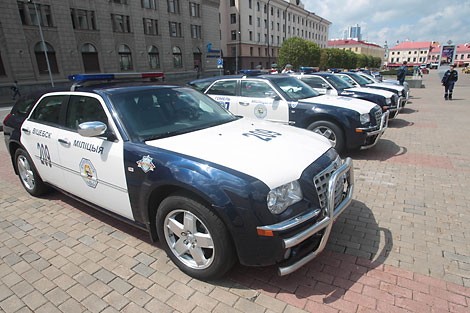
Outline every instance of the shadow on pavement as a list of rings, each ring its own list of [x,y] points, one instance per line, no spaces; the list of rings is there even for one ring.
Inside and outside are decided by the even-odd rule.
[[[400,112],[400,114],[409,114],[414,113],[419,111],[414,109],[413,109],[407,107],[403,108]]]
[[[414,124],[415,123],[411,122],[398,118],[394,118],[396,119],[389,120],[388,128],[402,128],[414,125]]]
[[[375,147],[365,150],[350,151],[348,154],[352,159],[363,160],[368,160],[385,161],[393,157],[403,155],[407,153],[407,148],[396,145],[393,141],[386,139],[381,138]]]
[[[325,251],[309,263],[292,274],[281,277],[277,275],[277,270],[275,266],[255,268],[238,265],[227,275],[229,279],[242,285],[239,286],[230,286],[240,289],[254,289],[260,292],[289,302],[302,308],[308,299],[327,304],[338,300],[364,276],[370,271],[381,266],[388,257],[393,245],[392,233],[387,229],[379,226],[371,209],[359,201],[353,201],[349,208],[339,217],[334,226]],[[221,284],[227,287],[227,281]]]

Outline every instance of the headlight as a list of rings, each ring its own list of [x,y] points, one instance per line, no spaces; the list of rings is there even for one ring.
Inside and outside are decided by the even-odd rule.
[[[391,104],[391,99],[390,98],[386,98],[386,104],[389,105]]]
[[[269,210],[274,214],[279,214],[286,210],[289,206],[298,202],[302,200],[303,198],[302,190],[298,181],[293,181],[291,182],[271,190],[267,196],[267,205]]]
[[[361,124],[365,124],[369,122],[370,122],[370,116],[367,112],[366,114],[361,114],[360,117],[360,122]]]

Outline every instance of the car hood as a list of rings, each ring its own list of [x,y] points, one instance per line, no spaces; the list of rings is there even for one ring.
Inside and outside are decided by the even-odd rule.
[[[338,96],[324,95],[313,97],[313,98],[302,99],[301,102],[310,102],[327,105],[349,109],[357,112],[361,114],[369,113],[375,104],[369,101],[364,100],[350,97]]]
[[[387,83],[372,83],[374,84],[370,84],[367,86],[377,87],[381,87],[393,89],[401,92],[404,88],[403,86],[400,86]]]
[[[147,145],[183,154],[221,165],[254,177],[265,183],[271,189],[275,188],[292,181],[299,179],[304,169],[331,148],[331,144],[325,137],[303,129],[273,123],[242,118],[232,122],[184,134],[145,142]],[[258,129],[272,131],[274,137],[256,136]]]
[[[355,88],[349,88],[344,90],[347,91],[355,91],[368,93],[372,94],[381,95],[387,98],[391,98],[394,93],[393,93],[389,91],[373,88],[363,87],[353,87]]]

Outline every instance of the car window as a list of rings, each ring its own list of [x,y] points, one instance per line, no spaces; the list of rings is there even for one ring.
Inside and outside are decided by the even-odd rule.
[[[206,93],[209,94],[220,95],[235,96],[236,94],[236,85],[237,81],[235,80],[231,80],[227,81],[219,81],[213,84],[210,88]]]
[[[241,96],[247,97],[258,98],[263,98],[267,97],[266,93],[269,92],[274,92],[274,91],[266,82],[262,81],[242,81],[241,84]]]
[[[31,119],[37,122],[40,122],[48,124],[57,125],[59,124],[60,115],[61,109],[67,100],[68,96],[64,95],[58,96],[52,96],[44,97],[41,101],[35,108],[31,116]]]
[[[302,81],[293,77],[289,77],[282,76],[276,77],[271,79],[271,82],[279,88],[286,94],[289,99],[295,100],[304,99],[318,96],[320,94],[311,87]]]
[[[190,86],[195,89],[202,92],[213,82],[211,81],[205,81],[201,82],[195,82],[189,83]]]
[[[305,76],[300,79],[311,87],[314,88],[325,88],[321,85],[325,84],[325,83],[322,78],[318,77],[310,76]]]
[[[338,75],[339,77],[348,83],[352,85],[355,85],[355,81],[348,76],[346,75]]]
[[[86,122],[97,121],[102,122],[108,126],[108,120],[100,102],[95,98],[90,97],[86,96],[71,96],[68,107],[67,111],[66,120],[66,127],[72,129],[77,130],[79,124]]]
[[[26,116],[30,113],[31,109],[37,101],[39,98],[39,96],[36,96],[32,97],[23,97],[21,98],[16,102],[12,111],[13,114],[17,114],[19,116]]]
[[[349,74],[359,85],[364,86],[368,84],[368,83],[364,78],[359,75],[354,73],[351,73]]]
[[[368,83],[374,83],[374,81],[368,77],[364,75],[358,75]]]
[[[205,95],[193,89],[184,87],[178,88],[172,87],[170,88],[156,88],[140,91],[123,91],[110,96],[111,101],[119,118],[120,118],[129,134],[133,139],[143,141],[173,136],[229,122],[237,119],[235,116],[220,106],[217,102]]]
[[[325,79],[337,89],[344,89],[353,88],[354,86],[348,82],[344,80],[343,80],[337,76],[330,74],[332,75],[327,75],[323,76]]]

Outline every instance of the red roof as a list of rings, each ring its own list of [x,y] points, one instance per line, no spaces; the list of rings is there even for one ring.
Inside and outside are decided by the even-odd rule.
[[[470,52],[470,44],[466,43],[468,44],[462,45],[457,45],[457,52]]]
[[[347,40],[329,40],[328,42],[328,46],[334,46],[353,45],[364,45],[371,46],[375,47],[382,48],[381,46],[371,43],[368,43],[364,41],[358,41],[350,39],[345,39]]]
[[[421,42],[412,42],[406,41],[392,48],[389,49],[392,50],[401,50],[420,49],[428,49],[432,46],[432,42],[431,41]]]

